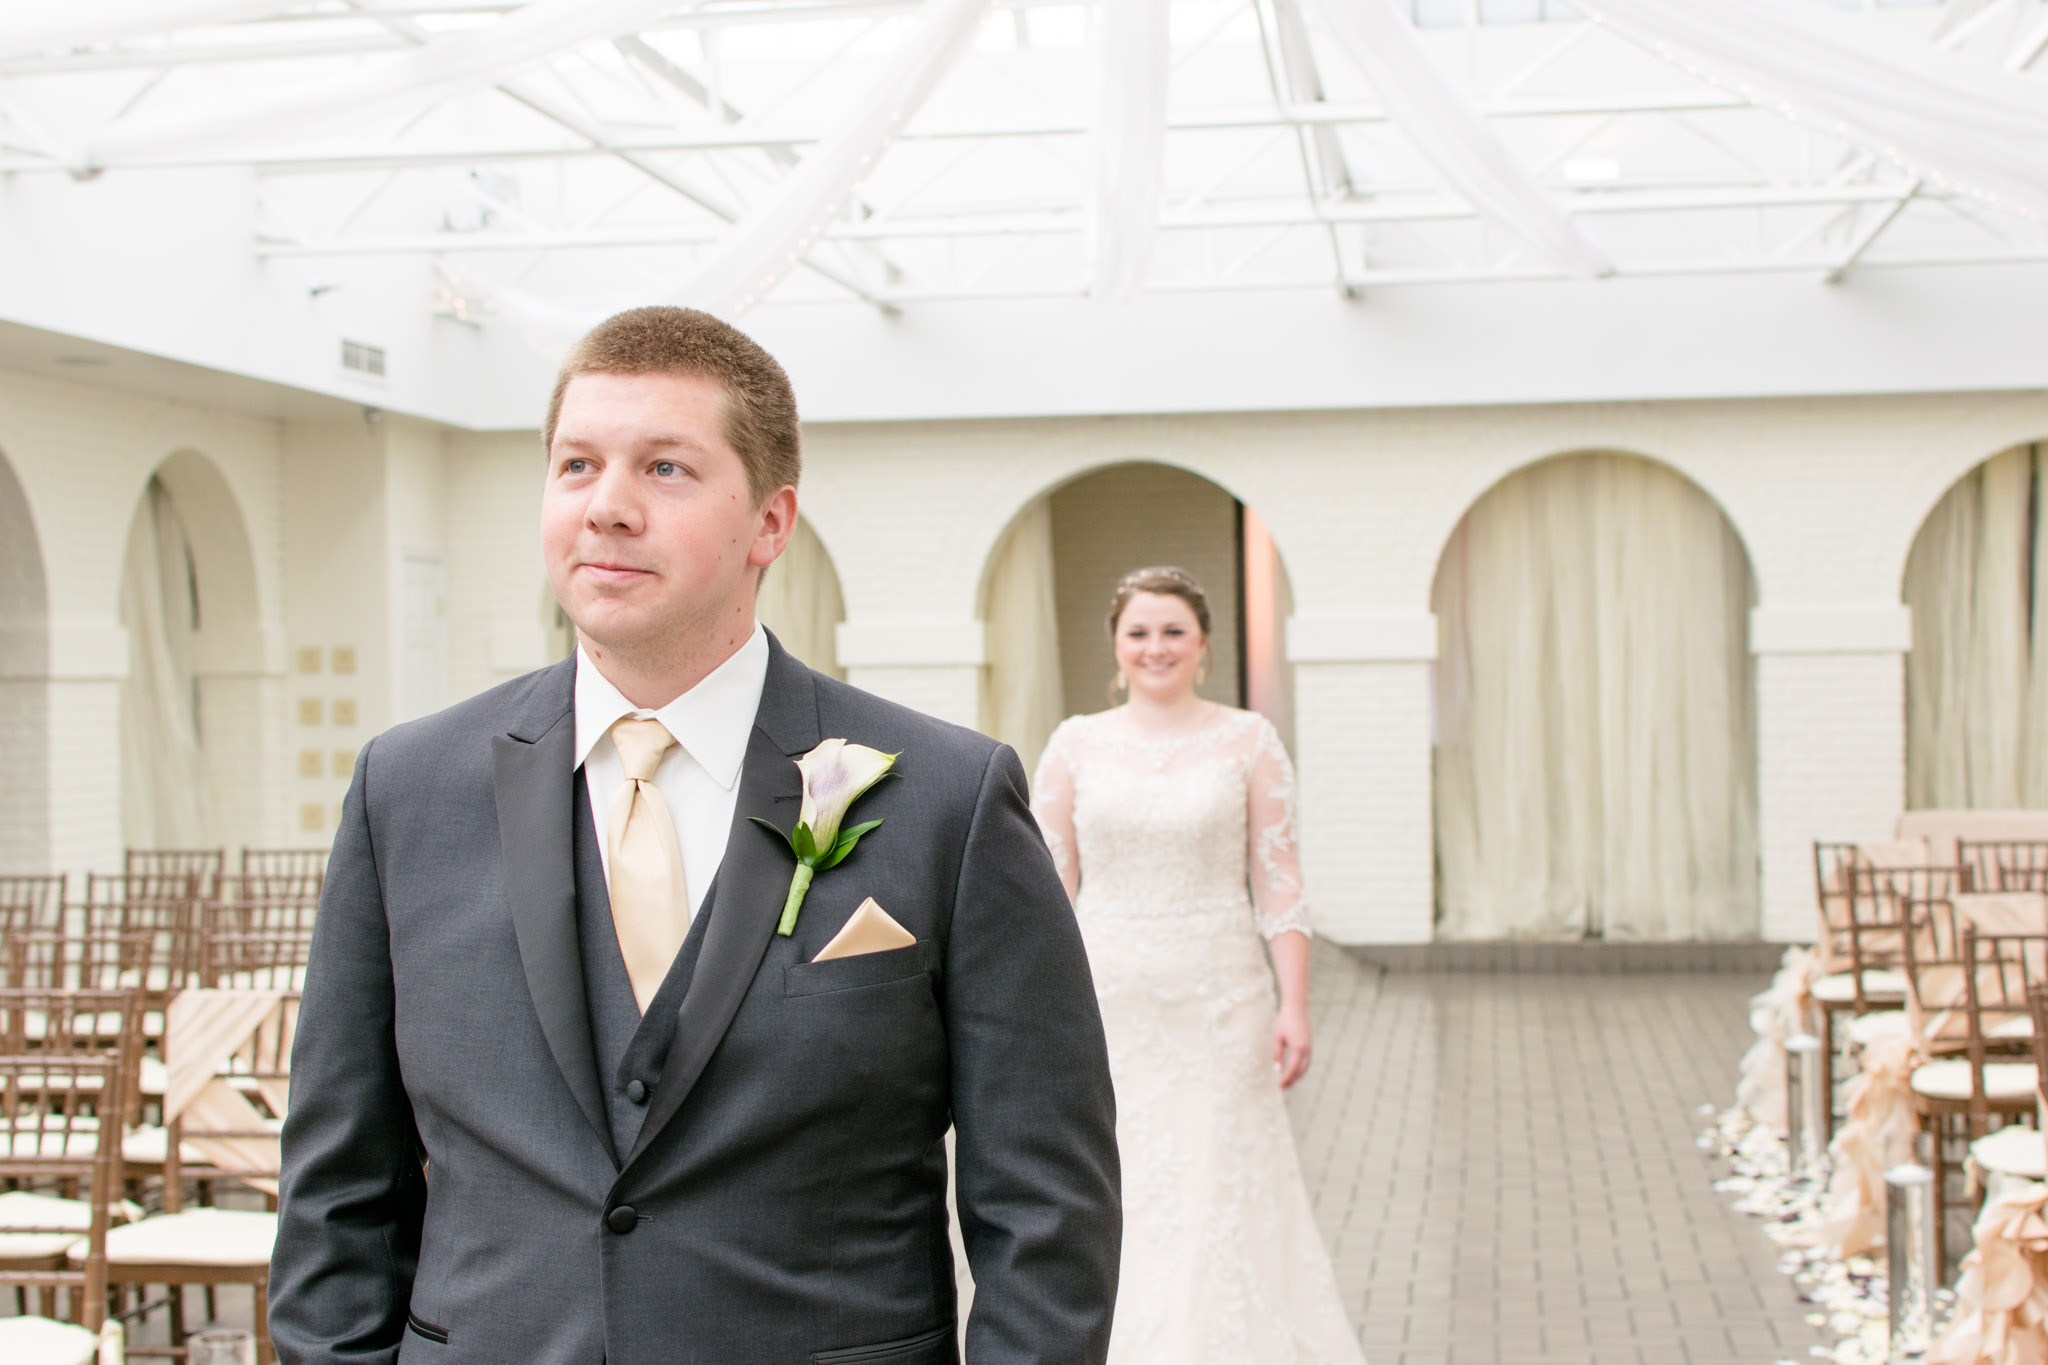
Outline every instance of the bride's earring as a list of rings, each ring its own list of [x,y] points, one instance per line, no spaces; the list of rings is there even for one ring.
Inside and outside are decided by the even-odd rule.
[[[1112,696],[1117,697],[1126,694],[1129,689],[1129,682],[1123,671],[1119,668],[1112,681],[1111,686]]]
[[[1209,672],[1209,653],[1206,649],[1204,655],[1195,672],[1195,682],[1198,687],[1206,682]]]

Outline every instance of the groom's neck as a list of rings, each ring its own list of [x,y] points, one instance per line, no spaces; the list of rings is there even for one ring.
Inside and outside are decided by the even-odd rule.
[[[633,645],[603,645],[579,632],[579,642],[596,670],[638,709],[659,710],[687,692],[731,658],[752,635],[756,625],[751,611],[714,630],[679,632],[676,638]]]

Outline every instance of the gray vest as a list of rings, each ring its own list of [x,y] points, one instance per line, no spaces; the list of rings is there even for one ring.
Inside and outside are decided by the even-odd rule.
[[[593,1047],[608,1116],[615,1161],[622,1163],[638,1138],[652,1095],[675,1038],[677,1018],[701,946],[706,915],[698,915],[668,974],[643,1018],[632,990],[614,928],[587,786],[580,772],[577,779],[574,851],[579,948]],[[712,903],[708,891],[703,904]]]

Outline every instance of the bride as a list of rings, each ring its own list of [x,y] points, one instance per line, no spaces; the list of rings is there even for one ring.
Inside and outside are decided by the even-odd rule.
[[[1312,1046],[1307,1006],[1309,925],[1295,842],[1292,766],[1273,726],[1261,716],[1199,698],[1211,618],[1201,587],[1181,569],[1153,568],[1128,574],[1115,591],[1108,620],[1124,704],[1063,722],[1048,743],[1034,783],[1034,807],[1082,926],[1101,1006],[1117,1099],[1125,1215],[1121,1281],[1109,1357],[1110,1365],[1362,1365],[1309,1205],[1281,1092],[1307,1072]]]

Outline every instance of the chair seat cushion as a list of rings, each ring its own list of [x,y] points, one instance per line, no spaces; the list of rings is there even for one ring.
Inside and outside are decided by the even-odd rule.
[[[2039,1130],[2012,1124],[1972,1143],[1970,1149],[1971,1158],[1984,1170],[2006,1176],[2032,1180],[2048,1179],[2048,1144]]]
[[[1863,972],[1863,999],[1887,1002],[1903,1001],[1907,992],[1907,980],[1902,972],[1883,969],[1868,969]],[[1825,1004],[1848,1004],[1856,999],[1854,973],[1840,973],[1821,978],[1812,985],[1811,993],[1814,999]]]
[[[162,1166],[165,1161],[168,1149],[168,1132],[163,1126],[145,1125],[130,1129],[123,1139],[123,1159],[126,1164]],[[182,1163],[197,1166],[207,1165],[204,1155],[189,1142],[181,1142],[180,1159]]]
[[[1907,1013],[1899,1010],[1869,1012],[1850,1021],[1847,1032],[1850,1042],[1860,1046],[1867,1046],[1881,1039],[1905,1036],[1911,1028]]]
[[[0,1317],[0,1359],[11,1365],[94,1365],[99,1352],[99,1338],[97,1334],[75,1325],[33,1316]]]
[[[23,1191],[0,1192],[0,1263],[15,1261],[44,1261],[64,1255],[79,1239],[78,1234],[90,1231],[91,1202],[65,1199]],[[116,1224],[137,1221],[143,1216],[139,1205],[123,1200],[109,1206],[110,1223]],[[7,1231],[14,1228],[44,1229],[33,1232]],[[69,1229],[73,1231],[49,1231],[45,1229]]]
[[[206,1208],[154,1217],[110,1231],[107,1240],[108,1266],[160,1265],[246,1267],[267,1265],[273,1253],[278,1218],[274,1213]],[[73,1247],[72,1261],[83,1261],[83,1251]]]
[[[1932,1099],[1958,1101],[1969,1100],[1972,1094],[1971,1065],[1967,1059],[1946,1059],[1925,1064],[1914,1071],[1910,1084],[1916,1093]],[[2035,1093],[2036,1075],[2034,1064],[2029,1063],[1986,1063],[1984,1085],[1987,1098],[1996,1102],[2031,1098]]]

